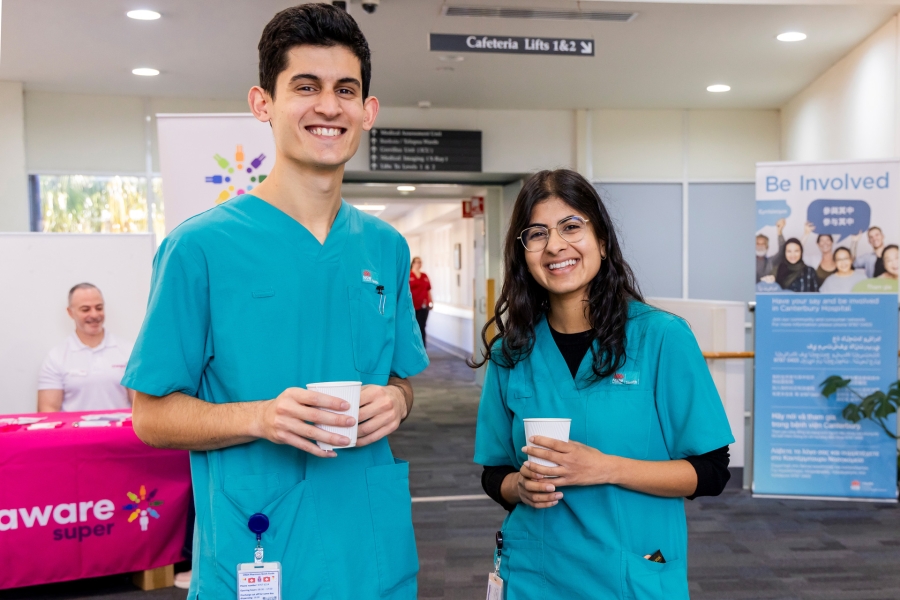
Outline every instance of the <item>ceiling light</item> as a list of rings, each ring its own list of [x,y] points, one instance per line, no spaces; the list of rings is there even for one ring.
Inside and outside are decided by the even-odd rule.
[[[132,70],[133,74],[141,76],[155,76],[159,75],[159,71],[157,69],[149,68],[136,68]]]
[[[150,10],[133,10],[126,13],[127,17],[137,20],[143,20],[147,21],[156,20],[161,17],[160,13]]]
[[[418,102],[418,107],[421,108],[431,108],[432,105],[431,102],[426,100],[423,100]]]
[[[786,32],[777,36],[776,39],[783,42],[796,42],[805,40],[808,36],[804,33],[800,32]]]
[[[401,192],[411,192],[416,190],[416,187],[412,185],[399,185],[398,187],[397,185],[397,190]]]
[[[352,205],[356,208],[363,211],[376,212],[382,211],[386,209],[386,205],[374,205],[364,204],[362,205]]]
[[[731,87],[729,85],[721,84],[715,84],[709,86],[706,88],[708,92],[719,93],[731,91]]]

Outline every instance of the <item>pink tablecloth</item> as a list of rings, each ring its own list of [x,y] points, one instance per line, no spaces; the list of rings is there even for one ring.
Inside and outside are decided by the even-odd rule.
[[[190,470],[187,452],[153,449],[139,441],[129,421],[121,426],[94,428],[72,426],[85,414],[99,414],[122,411],[103,411],[96,413],[64,413],[19,416],[28,417],[48,417],[45,421],[64,421],[57,429],[36,430],[0,424],[0,589],[25,586],[157,568],[180,561],[184,541],[190,490]],[[1,419],[18,415],[0,415]]]

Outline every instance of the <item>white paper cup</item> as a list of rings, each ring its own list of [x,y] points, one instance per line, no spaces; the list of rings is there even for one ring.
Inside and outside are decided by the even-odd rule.
[[[524,420],[526,440],[527,446],[546,449],[546,447],[535,444],[530,441],[531,437],[536,436],[542,436],[547,437],[565,442],[569,442],[571,419],[567,418],[530,418]],[[528,460],[536,464],[549,467],[555,467],[560,466],[556,463],[529,455]]]
[[[324,450],[333,450],[337,448],[351,448],[356,446],[357,441],[360,400],[361,382],[343,381],[345,382],[327,382],[306,384],[308,390],[339,398],[346,401],[351,405],[347,411],[336,411],[328,409],[322,409],[338,414],[348,415],[358,421],[349,427],[342,427],[319,424],[315,425],[323,430],[345,436],[351,440],[348,446],[335,446],[318,440],[318,446]]]

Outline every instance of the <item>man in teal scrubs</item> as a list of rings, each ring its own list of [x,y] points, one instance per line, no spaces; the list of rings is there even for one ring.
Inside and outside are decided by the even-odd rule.
[[[373,127],[379,102],[368,94],[371,67],[367,43],[353,19],[337,8],[322,4],[297,6],[278,13],[264,30],[259,46],[260,85],[249,91],[250,108],[258,119],[272,126],[277,156],[270,177],[252,191],[184,222],[163,241],[156,256],[148,312],[122,384],[136,390],[133,425],[141,439],[152,446],[190,449],[197,517],[190,598],[213,600],[236,598],[237,564],[252,562],[257,537],[247,528],[250,515],[264,513],[271,525],[261,538],[266,560],[282,563],[284,599],[415,598],[418,564],[412,526],[407,463],[393,458],[386,436],[397,428],[412,406],[412,389],[406,378],[421,372],[428,364],[416,323],[408,286],[409,249],[393,228],[343,202],[340,193],[345,163],[356,153],[362,133]],[[332,381],[362,381],[358,447],[335,451],[320,450],[315,441],[344,446],[350,440],[317,428],[314,424],[351,425],[353,418],[326,411],[348,408],[342,400],[305,390],[306,384]]]

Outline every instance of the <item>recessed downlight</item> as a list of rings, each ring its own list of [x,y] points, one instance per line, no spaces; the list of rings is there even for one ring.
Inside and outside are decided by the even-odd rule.
[[[126,16],[132,19],[148,21],[160,19],[162,14],[151,10],[146,10],[142,9],[140,10],[133,10],[126,13]]]
[[[149,68],[136,68],[132,70],[133,75],[144,76],[156,76],[160,73],[157,69]]]
[[[399,185],[398,187],[397,185],[397,190],[401,192],[411,192],[416,190],[416,187],[412,185]]]
[[[706,88],[708,92],[719,93],[727,92],[731,90],[731,86],[724,84],[715,84],[709,86]]]
[[[785,32],[776,36],[776,40],[784,42],[796,42],[805,40],[808,36],[804,33],[800,32]]]

